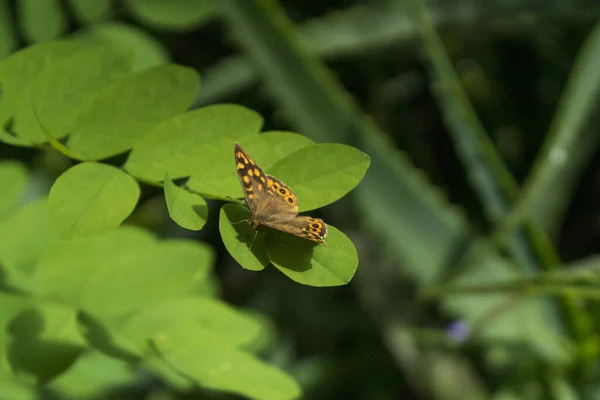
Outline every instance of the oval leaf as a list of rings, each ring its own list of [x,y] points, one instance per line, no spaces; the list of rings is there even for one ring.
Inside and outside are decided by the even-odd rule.
[[[0,218],[17,203],[23,194],[28,178],[28,173],[24,165],[15,161],[4,161],[0,163],[0,181],[2,184],[2,190],[0,194]]]
[[[262,270],[269,264],[269,260],[264,250],[263,240],[264,235],[256,233],[246,221],[249,217],[249,212],[239,205],[235,204],[226,204],[221,208],[220,215],[219,228],[222,240],[227,250],[234,259],[244,268],[249,270],[258,271]]]
[[[197,290],[207,276],[213,261],[214,255],[211,248],[196,241],[182,239],[159,242],[143,230],[138,228],[121,228],[108,234],[91,240],[67,242],[49,251],[40,261],[34,273],[35,280],[45,287],[46,293],[96,315],[115,316],[122,315],[145,305],[189,294]]]
[[[92,48],[91,50],[79,52],[70,57],[65,57],[64,61],[57,62],[44,70],[33,79],[20,97],[20,103],[15,118],[14,129],[20,138],[32,143],[39,143],[47,140],[39,125],[35,112],[46,128],[58,139],[69,133],[82,107],[96,95],[99,90],[130,71],[130,58],[127,54],[116,49],[104,46]]]
[[[249,135],[255,135],[260,131],[263,121],[259,114],[242,106],[223,104],[198,109],[178,116],[156,127],[134,146],[125,167],[131,174],[144,180],[159,181],[163,179],[165,170],[169,171],[171,178],[175,179],[188,176],[194,172],[198,173],[201,177],[211,181],[218,181],[230,171],[235,183],[237,179],[233,157],[233,146],[236,139]],[[213,193],[224,197],[228,193],[220,191],[222,183]],[[204,194],[204,191],[192,186],[188,182],[188,186],[194,190]]]
[[[305,285],[321,287],[343,285],[349,283],[355,273],[358,266],[358,257],[356,249],[348,237],[333,226],[328,225],[328,234],[326,238],[327,246],[321,245],[302,238],[278,232],[269,232],[265,239],[265,248],[271,262],[277,268],[292,280]]]
[[[301,389],[293,378],[279,369],[264,363],[257,358],[245,352],[226,346],[222,340],[216,335],[200,331],[193,343],[188,343],[187,347],[180,347],[176,350],[163,350],[159,342],[157,346],[161,354],[167,363],[181,373],[195,381],[201,387],[235,393],[251,399],[274,400],[296,399],[301,395]]]
[[[167,301],[145,307],[126,320],[119,330],[142,347],[146,346],[148,339],[152,339],[161,343],[161,347],[172,349],[184,348],[195,342],[198,331],[205,331],[215,333],[227,346],[245,346],[254,342],[263,334],[266,329],[261,320],[237,310],[222,301],[208,298],[186,297]]]
[[[80,356],[71,368],[48,384],[48,387],[54,392],[58,392],[63,398],[80,399],[98,398],[118,386],[134,385],[136,380],[136,375],[134,370],[131,365],[112,357],[109,357],[97,351],[88,351]]]
[[[189,68],[173,65],[166,65],[142,71],[125,77],[108,86],[89,103],[78,117],[67,145],[73,152],[83,155],[89,160],[109,157],[128,150],[154,126],[186,110],[193,100],[198,90],[199,80],[197,73]],[[165,172],[163,168],[160,180]]]
[[[59,0],[21,0],[17,2],[19,9],[17,14],[20,18],[20,25],[27,40],[31,42],[37,42],[49,40],[60,36],[66,31],[67,27],[66,18],[62,11]]]
[[[37,400],[39,397],[39,393],[36,386],[27,384],[16,378],[2,377],[0,380],[0,391],[6,398],[14,400]]]
[[[208,214],[208,210],[206,202],[201,196],[190,192],[176,185],[169,179],[168,174],[165,174],[164,187],[166,202],[170,217],[180,226],[187,229],[196,231],[201,230],[206,222]]]
[[[32,280],[29,278],[29,274],[41,255],[60,242],[57,234],[48,217],[46,198],[41,198],[28,203],[19,209],[8,218],[0,223],[0,263],[3,267],[4,279],[11,285],[19,288],[27,292],[35,291]]]
[[[368,155],[350,146],[339,144],[317,144],[299,150],[274,165],[268,172],[284,182],[293,189],[298,198],[300,211],[306,211],[322,207],[339,199],[348,193],[361,181],[369,166],[370,160]]]
[[[58,178],[50,190],[48,204],[50,217],[62,239],[84,238],[99,235],[117,227],[127,218],[133,210],[139,198],[140,190],[136,181],[120,169],[107,165],[89,162],[79,164],[69,169]]]
[[[116,22],[105,22],[88,26],[90,27],[78,34],[73,38],[81,42],[96,45],[101,44],[121,47],[125,51],[132,56],[132,70],[137,71],[169,63],[171,60],[170,56],[163,44],[158,41],[155,37],[140,29],[134,26]]]
[[[85,48],[79,43],[63,41],[51,41],[53,42],[42,43],[27,47],[13,54],[5,60],[0,63],[0,83],[2,87],[2,100],[0,103],[0,126],[6,127],[10,120],[14,115],[18,105],[20,104],[20,97],[24,94],[26,86],[42,71],[50,65]]]
[[[219,148],[219,151],[212,154],[209,159],[214,162],[203,164],[201,171],[211,171],[207,174],[194,173],[186,184],[191,188],[201,193],[218,194],[222,197],[233,197],[237,198],[242,196],[242,191],[235,166],[233,150],[235,140],[223,141]],[[264,171],[272,165],[296,151],[314,143],[303,135],[287,132],[272,131],[245,137],[238,141]]]
[[[71,8],[76,19],[83,24],[88,24],[109,16],[112,0],[97,0],[93,1],[85,0],[69,0]]]
[[[144,23],[156,28],[161,28],[171,30],[188,30],[196,27],[203,22],[215,15],[217,2],[214,0],[172,0],[167,2],[163,0],[127,0],[126,2],[132,14]]]
[[[77,323],[77,310],[61,304],[47,303],[41,302],[24,311],[13,320],[8,328],[12,339],[8,347],[8,355],[14,370],[36,377],[37,382],[46,383],[64,372],[68,369],[87,346],[86,342],[82,336]]]

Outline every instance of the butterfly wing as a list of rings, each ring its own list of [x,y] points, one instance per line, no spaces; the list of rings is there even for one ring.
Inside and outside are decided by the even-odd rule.
[[[298,216],[298,200],[294,192],[285,183],[270,175],[266,175],[267,187],[267,193],[260,205],[257,214],[261,224],[271,228],[295,235],[303,238],[323,244],[326,244],[324,239],[327,234],[327,225],[320,219],[307,216]]]
[[[263,224],[274,229],[307,239],[322,244],[326,244],[324,240],[327,234],[328,229],[326,224],[322,219],[305,216],[297,216],[292,219],[284,221],[271,221]]]
[[[236,164],[236,168],[246,201],[253,215],[255,215],[266,193],[266,177],[263,171],[241,147],[236,141],[234,149],[234,152]]]
[[[282,218],[291,219],[298,214],[298,201],[296,196],[290,188],[284,183],[270,175],[266,175],[263,171],[245,151],[241,147],[238,143],[235,143],[235,153],[236,167],[242,188],[247,202],[254,216],[261,222],[278,214]]]
[[[285,183],[270,175],[266,175],[262,170],[242,148],[236,142],[234,151],[237,171],[246,200],[252,214],[253,221],[258,225],[262,225],[320,243],[325,244],[323,239],[327,233],[327,226],[322,219],[305,216],[298,216],[299,203],[295,193]]]

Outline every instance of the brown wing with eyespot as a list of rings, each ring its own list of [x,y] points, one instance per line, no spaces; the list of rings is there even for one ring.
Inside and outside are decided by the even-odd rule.
[[[326,224],[322,219],[305,216],[297,216],[293,219],[279,222],[275,221],[265,223],[264,225],[280,231],[288,233],[322,244],[326,245],[324,238],[326,237],[328,229]]]
[[[242,148],[236,141],[234,148],[234,153],[237,171],[246,201],[252,213],[255,214],[261,203],[265,197],[266,191],[266,176],[262,170]]]

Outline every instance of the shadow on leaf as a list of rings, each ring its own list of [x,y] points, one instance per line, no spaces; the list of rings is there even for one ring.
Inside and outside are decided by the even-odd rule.
[[[282,232],[273,231],[268,233],[265,243],[268,248],[268,255],[271,261],[281,267],[298,272],[306,272],[312,268],[312,261],[314,250],[320,244]]]
[[[139,360],[140,356],[126,348],[116,339],[102,322],[91,315],[87,313],[81,312],[78,316],[78,321],[82,327],[83,335],[90,344],[98,350],[109,356],[120,359],[126,362],[134,362]]]
[[[45,323],[43,315],[36,309],[27,309],[13,319],[8,327],[8,331],[12,339],[7,346],[7,357],[13,369],[31,374],[35,376],[38,384],[45,384],[68,369],[85,349],[82,345],[63,340],[43,338],[41,337],[44,332]]]
[[[270,262],[264,249],[264,232],[256,232],[247,221],[250,217],[250,212],[241,205],[232,204],[228,204],[223,207],[223,209],[227,219],[231,224],[236,233],[236,239],[240,242],[246,245],[256,258],[267,264]]]

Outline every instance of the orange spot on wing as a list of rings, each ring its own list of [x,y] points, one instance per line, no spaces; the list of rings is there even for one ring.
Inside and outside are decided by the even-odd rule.
[[[247,176],[243,176],[243,178],[242,178],[245,183],[248,184],[250,183],[250,178]]]
[[[241,169],[245,168],[245,165],[242,163],[238,163],[237,165],[237,169]]]
[[[253,176],[254,175],[252,170],[250,168],[247,172],[249,176]]]
[[[261,179],[262,183],[265,183],[266,181],[264,177],[265,176],[260,176],[260,181]]]
[[[269,187],[269,188],[273,185],[273,181],[272,179],[268,179],[267,182],[267,187]]]
[[[263,185],[259,183],[257,189],[260,191],[264,190],[263,189]]]
[[[253,170],[255,175],[258,176],[260,176],[261,175],[259,170],[260,169],[256,168]]]

